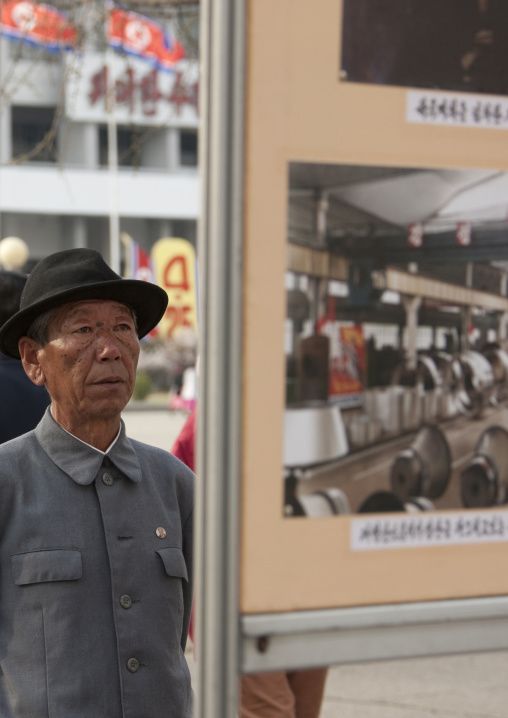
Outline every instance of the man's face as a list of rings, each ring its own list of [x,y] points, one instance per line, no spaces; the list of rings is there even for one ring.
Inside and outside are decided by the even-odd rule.
[[[139,345],[134,322],[130,310],[124,305],[114,301],[93,300],[69,303],[60,309],[49,325],[47,344],[36,351],[43,381],[51,397],[53,417],[67,428],[78,422],[117,419],[130,398],[133,390],[139,353]]]

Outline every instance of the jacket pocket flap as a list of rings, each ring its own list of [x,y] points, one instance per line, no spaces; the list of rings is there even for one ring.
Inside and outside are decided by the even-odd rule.
[[[186,565],[182,550],[177,547],[167,547],[156,550],[163,562],[165,570],[168,576],[181,578],[188,581],[188,577]]]
[[[80,579],[82,575],[82,556],[80,551],[65,549],[56,549],[52,550],[43,550],[18,554],[11,556],[13,580],[16,585],[23,585],[54,581],[67,581]]]

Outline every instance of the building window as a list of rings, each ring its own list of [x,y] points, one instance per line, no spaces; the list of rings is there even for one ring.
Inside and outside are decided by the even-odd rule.
[[[196,167],[198,164],[198,134],[196,130],[182,130],[180,133],[180,164],[183,166],[189,166]]]
[[[28,161],[47,162],[53,162],[57,161],[56,141],[55,108],[20,106],[11,106],[12,157],[16,158],[24,158]]]
[[[25,60],[33,62],[43,62],[57,65],[61,63],[61,57],[59,52],[52,52],[45,47],[26,42],[21,38],[18,39],[10,38],[7,44],[8,50],[8,56],[12,61]]]
[[[132,167],[137,168],[142,165],[141,158],[141,151],[145,129],[140,127],[133,127],[117,126],[117,141],[118,163],[118,167]],[[101,166],[108,166],[108,131],[106,125],[99,125],[99,161]]]

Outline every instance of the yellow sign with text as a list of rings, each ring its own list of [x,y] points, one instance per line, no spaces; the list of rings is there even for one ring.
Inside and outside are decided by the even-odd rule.
[[[157,241],[152,249],[151,254],[154,265],[157,284],[163,288],[168,294],[168,306],[159,326],[159,335],[162,339],[174,336],[187,327],[197,331],[197,301],[196,272],[196,256],[194,248],[188,240],[177,238],[164,238]]]

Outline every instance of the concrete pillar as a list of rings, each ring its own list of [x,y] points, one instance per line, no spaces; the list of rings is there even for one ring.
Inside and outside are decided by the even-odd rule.
[[[173,221],[166,218],[158,220],[158,239],[163,238],[169,238],[174,236],[174,232]]]
[[[404,325],[400,324],[398,325],[397,340],[397,349],[401,352],[403,352],[404,346]]]
[[[508,286],[508,276],[505,272],[501,274],[500,287],[500,294],[505,297],[507,296]]]
[[[327,315],[328,280],[316,277],[309,277],[309,284],[306,292],[310,303],[310,319],[312,322],[314,328],[315,328],[317,321]]]
[[[83,123],[82,130],[82,140],[83,144],[82,148],[83,156],[82,160],[85,167],[89,169],[96,169],[99,165],[99,136],[98,127],[93,123]]]
[[[461,326],[460,349],[463,353],[464,352],[469,350],[469,343],[468,339],[469,335],[469,328],[471,324],[472,318],[472,307],[468,306],[461,308]]]
[[[145,167],[163,169],[167,170],[170,166],[172,152],[170,130],[167,128],[162,128],[156,132],[148,133],[141,146],[141,166]]]
[[[0,103],[0,164],[6,164],[11,159],[12,153],[11,124],[11,114],[10,105],[4,102]]]
[[[81,217],[74,217],[72,221],[72,235],[71,239],[72,243],[72,248],[86,248],[88,244],[87,222],[85,218]]]
[[[180,167],[180,130],[177,128],[170,128],[166,130],[168,134],[168,171],[173,172],[178,171]]]
[[[10,105],[5,96],[0,99],[0,239],[6,235],[2,228],[2,194],[1,187],[3,180],[1,173],[1,166],[6,164],[12,157],[11,115],[11,110]],[[0,86],[4,87],[4,80],[9,64],[9,41],[4,38],[0,37]]]
[[[316,323],[319,315],[318,313],[319,299],[319,279],[314,277],[310,277],[309,280],[308,294],[310,305],[310,318],[314,327]]]
[[[473,268],[474,266],[472,262],[468,262],[466,265],[466,274],[465,283],[467,288],[472,288],[473,286]]]
[[[498,340],[501,341],[508,339],[508,312],[503,312],[498,314]]]
[[[403,304],[406,314],[407,349],[407,364],[410,369],[415,369],[417,365],[417,340],[418,318],[418,312],[422,301],[421,297],[403,297]]]
[[[487,343],[488,339],[488,333],[489,329],[486,325],[482,323],[479,328],[480,334],[480,335],[476,342],[476,346],[480,347],[481,348],[482,347]]]
[[[12,155],[11,126],[11,117],[10,104],[4,96],[0,103],[0,163],[3,164],[10,160]],[[6,73],[9,64],[8,45],[9,41],[0,37],[0,83],[3,87],[3,79]]]
[[[329,287],[329,283],[328,279],[321,278],[317,282],[317,319],[329,316],[328,315],[328,303]]]
[[[322,192],[316,197],[316,238],[318,243],[324,246],[326,242],[327,226],[327,215],[329,207],[328,193]]]
[[[97,126],[92,123],[75,122],[71,120],[63,120],[60,126],[58,140],[60,156],[64,165],[68,167],[77,167],[89,169],[96,169],[99,165],[99,134]]]

